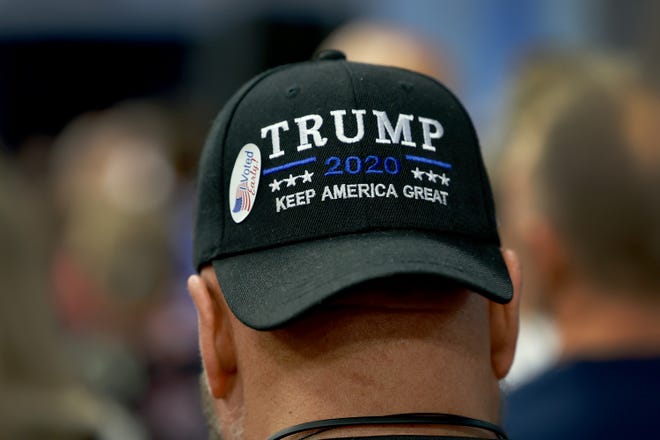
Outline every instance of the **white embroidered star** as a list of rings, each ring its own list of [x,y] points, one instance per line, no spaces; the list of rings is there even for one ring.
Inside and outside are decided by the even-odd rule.
[[[288,178],[284,179],[286,181],[287,185],[287,187],[294,186],[295,186],[295,180],[297,176],[294,177],[291,173]]]
[[[272,183],[269,184],[270,188],[271,188],[271,192],[279,191],[280,190],[280,186],[283,181],[279,181],[276,179],[274,179]]]
[[[444,172],[443,174],[439,176],[441,180],[441,184],[445,186],[449,186],[450,178],[446,176],[446,175]]]
[[[436,179],[441,176],[438,176],[440,175],[434,173],[433,170],[429,170],[426,174],[428,178],[429,182],[431,182],[436,183]]]
[[[309,173],[309,171],[307,170],[305,170],[304,174],[299,177],[302,177],[302,183],[309,182],[311,183],[312,181],[312,175],[313,177],[314,173]]]
[[[419,168],[417,167],[413,170],[411,170],[415,179],[419,180],[423,180],[423,175],[426,173],[423,171],[419,170]]]

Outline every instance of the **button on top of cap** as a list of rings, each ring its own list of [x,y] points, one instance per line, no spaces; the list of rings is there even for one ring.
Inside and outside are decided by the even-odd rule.
[[[330,49],[328,50],[323,50],[319,52],[314,56],[313,60],[346,60],[346,55],[342,52],[338,50]]]

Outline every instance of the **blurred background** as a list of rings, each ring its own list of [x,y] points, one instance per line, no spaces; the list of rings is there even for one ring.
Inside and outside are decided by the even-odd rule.
[[[185,280],[194,270],[191,263],[192,209],[196,161],[212,119],[234,90],[256,73],[279,64],[308,59],[320,47],[340,47],[353,59],[401,65],[428,72],[451,86],[472,114],[496,188],[525,188],[525,175],[510,165],[532,149],[523,145],[508,153],[519,120],[515,108],[529,65],[552,58],[552,72],[561,72],[585,54],[607,53],[635,64],[652,83],[660,70],[660,3],[654,1],[576,0],[457,0],[334,0],[330,1],[168,0],[96,1],[0,0],[0,330],[0,428],[9,438],[202,439],[208,437],[198,393],[199,365],[194,311],[185,291]],[[508,383],[513,388],[555,359],[558,342],[550,321],[537,315],[539,301],[529,294],[529,326],[523,325],[520,354]],[[502,217],[510,220],[503,232],[505,242],[516,243],[515,225],[526,196],[519,193],[502,202]]]

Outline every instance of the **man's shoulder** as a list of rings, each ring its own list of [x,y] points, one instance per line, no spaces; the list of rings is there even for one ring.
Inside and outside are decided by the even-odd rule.
[[[486,440],[482,438],[470,437],[442,436],[432,436],[410,435],[380,435],[376,436],[355,437],[332,439],[328,440]]]
[[[649,423],[660,410],[660,404],[656,396],[660,394],[660,358],[644,359],[623,359],[592,361],[578,361],[561,365],[541,375],[528,384],[507,395],[505,407],[505,426],[512,438],[535,438],[540,439],[563,438],[567,439],[598,438],[630,438],[627,434],[642,435],[654,431]],[[595,433],[605,433],[600,437]],[[623,412],[628,416],[622,419]]]
[[[660,369],[660,357],[656,358],[637,359],[583,360],[562,364],[543,373],[533,380],[510,393],[507,397],[508,405],[526,405],[527,400],[532,400],[536,402],[561,395],[563,401],[571,398],[578,399],[580,395],[597,396],[599,390],[611,393],[620,388],[625,392],[636,382],[657,389],[660,385],[660,377],[657,373]]]

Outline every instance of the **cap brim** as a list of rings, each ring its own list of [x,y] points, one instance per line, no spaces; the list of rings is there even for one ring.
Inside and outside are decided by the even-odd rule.
[[[435,275],[450,279],[498,303],[507,303],[512,299],[513,289],[504,260],[498,245],[481,243],[461,237],[451,237],[430,233],[406,231],[382,231],[333,237],[268,249],[213,261],[217,277],[229,307],[239,320],[253,329],[266,330],[279,327],[342,290],[367,280],[400,274],[420,274]]]

